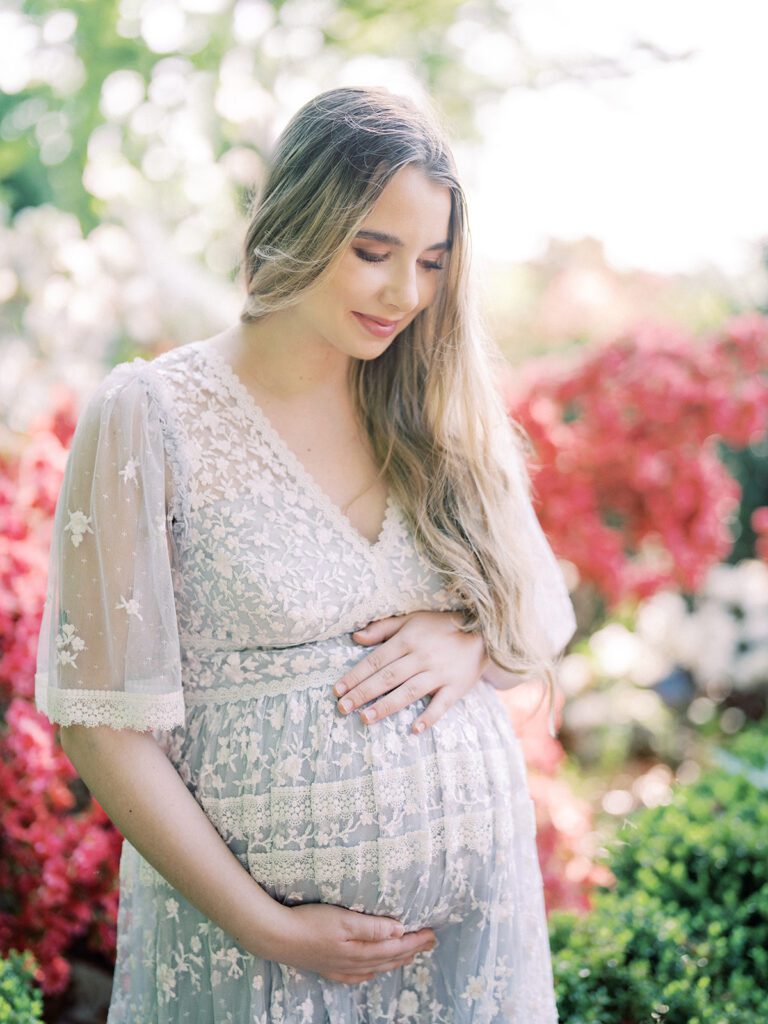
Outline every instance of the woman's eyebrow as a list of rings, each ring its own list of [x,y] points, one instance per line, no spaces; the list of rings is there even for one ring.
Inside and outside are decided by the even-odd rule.
[[[356,233],[356,237],[369,239],[386,243],[398,246],[404,246],[403,241],[397,237],[388,233],[374,230],[362,230]],[[437,249],[448,250],[451,248],[451,243],[447,240],[425,247],[428,251]]]

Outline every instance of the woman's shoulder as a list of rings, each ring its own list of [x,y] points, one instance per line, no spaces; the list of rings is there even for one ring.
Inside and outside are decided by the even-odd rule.
[[[181,509],[190,473],[189,457],[187,452],[188,428],[195,417],[194,397],[201,383],[194,375],[206,373],[204,365],[199,363],[196,343],[186,343],[169,349],[150,359],[138,356],[117,364],[106,374],[89,399],[78,420],[79,445],[81,449],[101,444],[122,452],[130,452],[138,461],[147,460],[153,467],[161,464],[158,454],[162,452],[170,465],[171,473],[166,482],[172,493],[166,496],[177,519],[182,516],[175,509]]]
[[[114,365],[105,375],[92,393],[87,404],[91,411],[134,401],[142,398],[163,408],[168,408],[176,402],[179,390],[183,392],[196,372],[204,372],[204,367],[200,364],[198,342],[190,342],[171,348],[151,358],[137,356]]]

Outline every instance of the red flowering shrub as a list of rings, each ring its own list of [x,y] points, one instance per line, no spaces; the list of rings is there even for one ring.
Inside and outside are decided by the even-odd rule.
[[[543,879],[546,908],[548,913],[556,909],[584,912],[591,908],[590,896],[596,885],[610,885],[613,880],[612,872],[596,861],[597,843],[593,825],[593,813],[589,802],[577,796],[567,781],[559,776],[565,752],[561,743],[548,733],[546,701],[533,713],[541,695],[530,685],[499,692],[499,696],[508,711],[523,752],[527,770],[529,791],[536,810],[537,851]],[[557,716],[564,699],[561,692],[556,692]]]
[[[9,433],[0,436],[0,700],[18,696],[33,699],[37,643],[44,599],[53,515],[66,461],[67,450],[76,422],[75,409],[70,397],[62,394],[53,413],[36,420],[25,439]]]
[[[530,368],[513,394],[510,388],[510,414],[526,428],[535,448],[536,464],[531,466],[541,523],[558,554],[574,563],[584,580],[592,582],[610,606],[628,597],[643,598],[670,583],[695,592],[710,566],[726,558],[733,544],[728,522],[739,506],[740,488],[719,459],[716,446],[719,438],[739,448],[764,435],[768,424],[768,319],[756,314],[734,318],[718,336],[698,341],[678,332],[647,326],[587,353],[574,366],[555,368],[549,361]]]
[[[114,953],[117,892],[115,881],[122,839],[99,806],[78,783],[74,769],[56,741],[55,729],[32,705],[37,644],[45,592],[52,520],[75,420],[73,404],[68,399],[59,403],[53,415],[34,424],[27,439],[4,434],[0,463],[0,729],[0,791],[3,795],[2,830],[0,834],[0,956],[13,948],[33,950],[39,963],[41,987],[48,995],[62,990],[70,979],[65,954],[75,939],[83,939],[92,947],[110,956]]]
[[[74,939],[84,936],[92,947],[110,954],[114,950],[117,901],[115,877],[122,840],[97,802],[92,799],[80,810],[71,784],[78,777],[56,740],[50,722],[23,699],[15,698],[8,706],[0,737],[0,786],[5,802],[0,843],[0,890],[4,894],[0,920],[0,950],[31,949],[40,963],[42,988],[47,994],[61,991],[69,980],[69,967],[63,955]]]

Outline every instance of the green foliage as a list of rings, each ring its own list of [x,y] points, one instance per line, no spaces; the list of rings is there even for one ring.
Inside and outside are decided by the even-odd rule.
[[[616,877],[616,888],[596,892],[591,913],[583,917],[561,911],[550,915],[551,943],[560,1017],[569,1024],[749,1024],[768,1019],[768,802],[763,789],[754,782],[768,765],[768,739],[764,727],[746,732],[730,745],[728,769],[709,769],[694,784],[679,789],[669,805],[642,811],[633,817],[611,848],[607,862]]]
[[[0,959],[0,1024],[41,1024],[43,1009],[42,997],[33,982],[34,961],[28,953],[22,954],[12,949],[6,959]]]
[[[6,204],[11,212],[46,203],[75,214],[86,234],[110,213],[108,202],[90,193],[82,180],[95,130],[108,124],[122,156],[141,173],[147,140],[132,130],[128,119],[109,120],[101,106],[103,84],[112,72],[124,69],[139,74],[150,94],[157,67],[169,61],[191,66],[199,73],[194,110],[205,123],[213,161],[244,141],[259,150],[261,132],[244,139],[241,125],[229,123],[212,105],[213,88],[228,55],[237,49],[230,11],[185,10],[181,16],[196,29],[179,49],[152,48],[142,34],[141,5],[127,5],[117,0],[65,0],[25,0],[22,13],[29,33],[40,32],[50,17],[66,11],[77,23],[71,39],[50,45],[48,53],[60,54],[77,70],[75,84],[33,77],[23,89],[0,94],[0,205]],[[316,62],[317,92],[329,71],[329,59],[337,65],[362,54],[390,58],[394,52],[407,63],[442,107],[453,128],[468,139],[480,137],[474,120],[478,96],[498,97],[506,83],[463,66],[461,48],[449,39],[448,30],[460,15],[460,0],[386,0],[330,0],[313,53],[296,56],[279,50],[281,35],[292,27],[290,15],[283,21],[283,0],[269,0],[263,7],[271,12],[272,25],[254,45],[254,77],[269,94],[292,76],[303,81]],[[476,11],[473,18],[489,30],[508,21],[511,13],[494,1]],[[65,154],[48,160],[41,151],[41,138],[57,124],[68,141]],[[164,127],[154,134],[159,139],[168,129],[168,108],[155,102],[154,108]],[[262,46],[274,30],[278,33],[274,46]]]
[[[768,505],[768,437],[744,449],[735,449],[722,442],[719,443],[720,456],[731,474],[738,482],[742,490],[738,519],[733,525],[734,537],[734,546],[727,560],[734,565],[742,559],[755,557],[755,533],[750,522],[750,518],[755,509]]]

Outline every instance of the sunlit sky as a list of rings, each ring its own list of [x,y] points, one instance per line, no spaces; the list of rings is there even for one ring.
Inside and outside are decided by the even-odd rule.
[[[734,276],[748,275],[758,263],[761,240],[768,243],[768,140],[763,125],[768,86],[768,0],[496,0],[507,7],[528,52],[543,63],[609,56],[637,66],[633,74],[584,84],[572,81],[537,89],[513,88],[501,100],[475,110],[485,144],[453,145],[470,199],[473,249],[481,259],[526,260],[541,257],[550,238],[568,240],[591,236],[603,242],[607,259],[619,269],[693,272],[712,266]],[[385,84],[395,91],[420,92],[420,87],[398,56],[374,57],[363,53],[347,60],[320,83],[322,61],[310,62],[306,79],[297,70],[276,79],[273,89],[286,122],[311,95],[334,84]],[[273,107],[241,57],[272,23],[275,14],[267,0],[239,0],[232,8],[232,37],[241,47],[222,69],[222,86],[216,100],[228,118],[243,122],[257,109]],[[147,46],[159,53],[172,53],[189,31],[187,12],[224,12],[232,0],[161,0],[136,4]],[[460,7],[449,33],[469,66],[512,79],[516,52],[509,33],[472,35],[472,4]],[[0,86],[21,89],[29,74],[29,49],[35,45],[33,31],[0,32]],[[141,101],[145,84],[136,72],[125,68],[109,77],[101,107],[119,123]],[[186,124],[171,148],[160,143],[145,158],[143,169],[155,181],[174,172],[179,152],[192,166],[198,158]],[[281,9],[288,28],[268,45],[316,45],[319,28],[304,36],[294,20],[310,10],[297,0]],[[57,119],[36,125],[43,158],[54,163],[66,135]],[[61,11],[45,19],[43,42],[68,40],[77,25],[71,12]],[[92,159],[88,182],[121,194],[125,187],[113,164]],[[627,58],[636,40],[645,40],[671,53],[692,54],[672,63]],[[149,87],[156,97],[173,75],[167,71]],[[168,168],[157,166],[160,152]],[[184,88],[182,74],[173,88]]]
[[[695,50],[695,55],[680,63],[651,66],[632,77],[590,85],[560,84],[538,92],[514,89],[484,126],[489,142],[472,161],[471,212],[475,247],[492,258],[528,259],[542,252],[548,235],[566,239],[592,235],[604,241],[608,260],[619,268],[636,267],[664,272],[693,271],[712,264],[731,274],[742,274],[757,262],[757,241],[768,238],[768,140],[764,128],[768,83],[768,1],[756,0],[525,0],[515,5],[525,37],[539,54],[617,53],[631,37],[643,36],[673,52]]]

